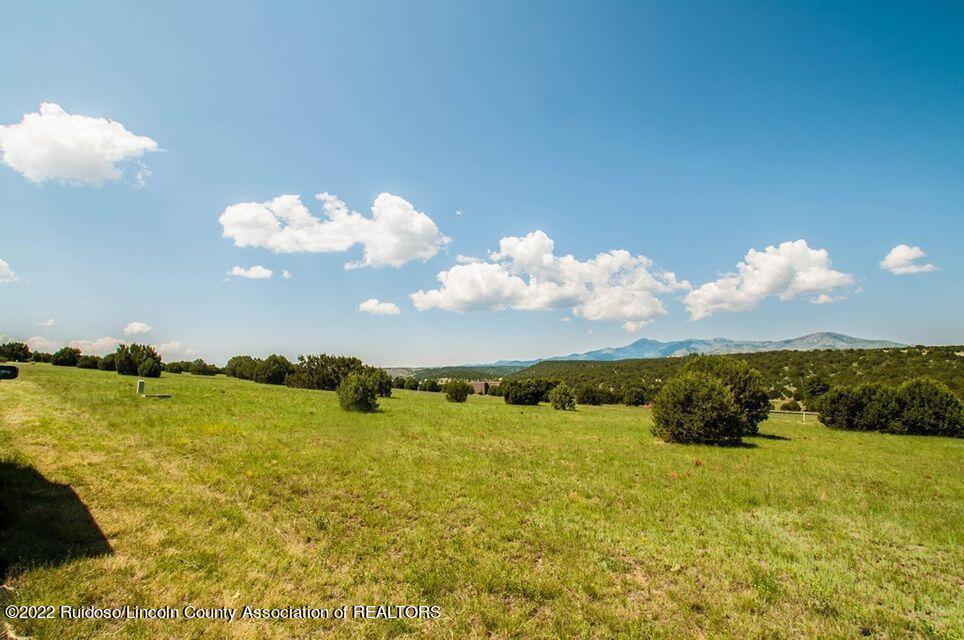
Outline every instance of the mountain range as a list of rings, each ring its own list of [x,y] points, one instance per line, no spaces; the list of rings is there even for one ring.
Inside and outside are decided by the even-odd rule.
[[[526,367],[542,360],[575,360],[608,361],[636,358],[655,358],[681,356],[697,353],[708,354],[745,353],[767,351],[790,350],[861,349],[890,348],[906,346],[892,341],[864,339],[831,332],[820,332],[785,340],[763,340],[751,341],[722,338],[702,339],[688,339],[665,342],[644,338],[627,345],[535,360],[504,360],[487,366],[514,367]]]
[[[414,376],[419,379],[449,377],[498,378],[544,361],[607,361],[684,356],[690,354],[721,354],[789,350],[825,350],[898,348],[907,346],[893,341],[864,339],[831,332],[820,332],[785,340],[734,340],[726,338],[698,339],[688,339],[665,342],[643,338],[625,346],[606,348],[591,351],[531,360],[501,360],[493,363],[438,367],[393,367],[386,369],[393,376]]]

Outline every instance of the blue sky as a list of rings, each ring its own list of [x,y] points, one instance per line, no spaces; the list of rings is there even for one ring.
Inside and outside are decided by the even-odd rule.
[[[351,353],[382,365],[429,365],[547,356],[627,343],[640,337],[784,338],[825,330],[912,343],[961,343],[964,218],[964,7],[957,3],[919,5],[882,3],[177,3],[36,3],[5,7],[6,32],[0,43],[0,146],[0,334],[54,346],[81,339],[91,351],[122,338],[166,345],[166,360],[200,356],[219,363],[235,353]],[[298,196],[305,218],[297,229],[264,204],[282,195]],[[351,212],[333,226],[317,193]],[[228,277],[229,270],[258,266],[273,272],[271,278]]]

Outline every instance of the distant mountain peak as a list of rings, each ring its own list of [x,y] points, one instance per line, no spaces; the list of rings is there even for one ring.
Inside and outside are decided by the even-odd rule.
[[[892,341],[863,339],[832,332],[818,332],[787,340],[734,340],[723,337],[707,339],[688,339],[665,342],[644,338],[639,339],[628,345],[621,347],[600,349],[587,352],[547,358],[549,360],[586,360],[605,361],[635,358],[653,358],[679,356],[699,353],[706,354],[739,353],[785,350],[851,349],[893,348],[905,346]]]

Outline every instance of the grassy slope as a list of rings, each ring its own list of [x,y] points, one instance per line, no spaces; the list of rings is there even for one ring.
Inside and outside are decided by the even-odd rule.
[[[959,597],[964,574],[964,441],[832,431],[785,416],[769,420],[750,447],[725,449],[661,444],[648,434],[648,411],[621,407],[587,407],[568,414],[541,407],[509,407],[496,398],[472,397],[466,405],[449,405],[440,394],[398,392],[373,416],[340,412],[334,394],[265,386],[218,377],[167,376],[148,383],[149,391],[174,393],[171,400],[136,399],[133,379],[102,372],[26,365],[19,380],[0,383],[0,461],[31,465],[51,481],[71,485],[108,538],[113,554],[13,572],[8,602],[166,606],[439,603],[444,617],[436,622],[273,622],[269,623],[15,622],[14,628],[38,638],[129,637],[305,637],[325,629],[336,635],[394,636],[406,631],[426,637],[680,637],[959,636],[964,625]]]

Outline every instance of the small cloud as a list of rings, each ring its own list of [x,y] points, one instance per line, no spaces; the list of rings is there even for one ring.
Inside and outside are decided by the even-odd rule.
[[[643,326],[647,325],[651,321],[627,321],[621,324],[622,329],[629,333],[633,333],[639,331]]]
[[[926,257],[926,253],[918,246],[911,247],[905,244],[901,244],[894,247],[880,263],[880,268],[888,271],[896,275],[903,275],[935,271],[939,268],[930,263],[922,263],[917,261]]]
[[[464,213],[462,210],[458,210],[454,213],[459,217],[464,217]]]
[[[364,312],[376,315],[397,315],[401,313],[400,309],[396,304],[389,302],[382,302],[375,298],[371,298],[359,304],[358,310]]]
[[[291,272],[287,270],[283,270],[282,275],[281,273],[282,278],[286,279],[290,279],[292,276]]]
[[[566,316],[566,317],[561,318],[561,322],[565,322],[567,323],[572,321],[572,319],[570,316]]]
[[[34,322],[35,325],[45,327],[52,327],[56,325],[54,317],[48,319]]]
[[[821,293],[820,295],[810,298],[809,301],[812,304],[818,305],[827,304],[839,301],[845,300],[847,298],[844,296],[835,296],[829,295],[825,293]]]
[[[146,179],[153,174],[149,167],[142,162],[138,161],[137,164],[137,169],[134,175],[134,183],[137,188],[143,188],[146,184]]]
[[[17,277],[8,263],[2,259],[0,259],[0,284],[11,283],[17,281]]]
[[[129,323],[124,327],[123,332],[126,336],[135,336],[147,334],[151,331],[151,326],[142,322],[134,321]]]
[[[246,269],[239,266],[234,267],[226,274],[229,276],[239,277],[251,279],[267,279],[272,277],[273,271],[257,264],[251,267]]]
[[[189,348],[185,350],[185,354],[189,356],[195,356],[199,354],[200,353],[198,349],[194,348]]]

